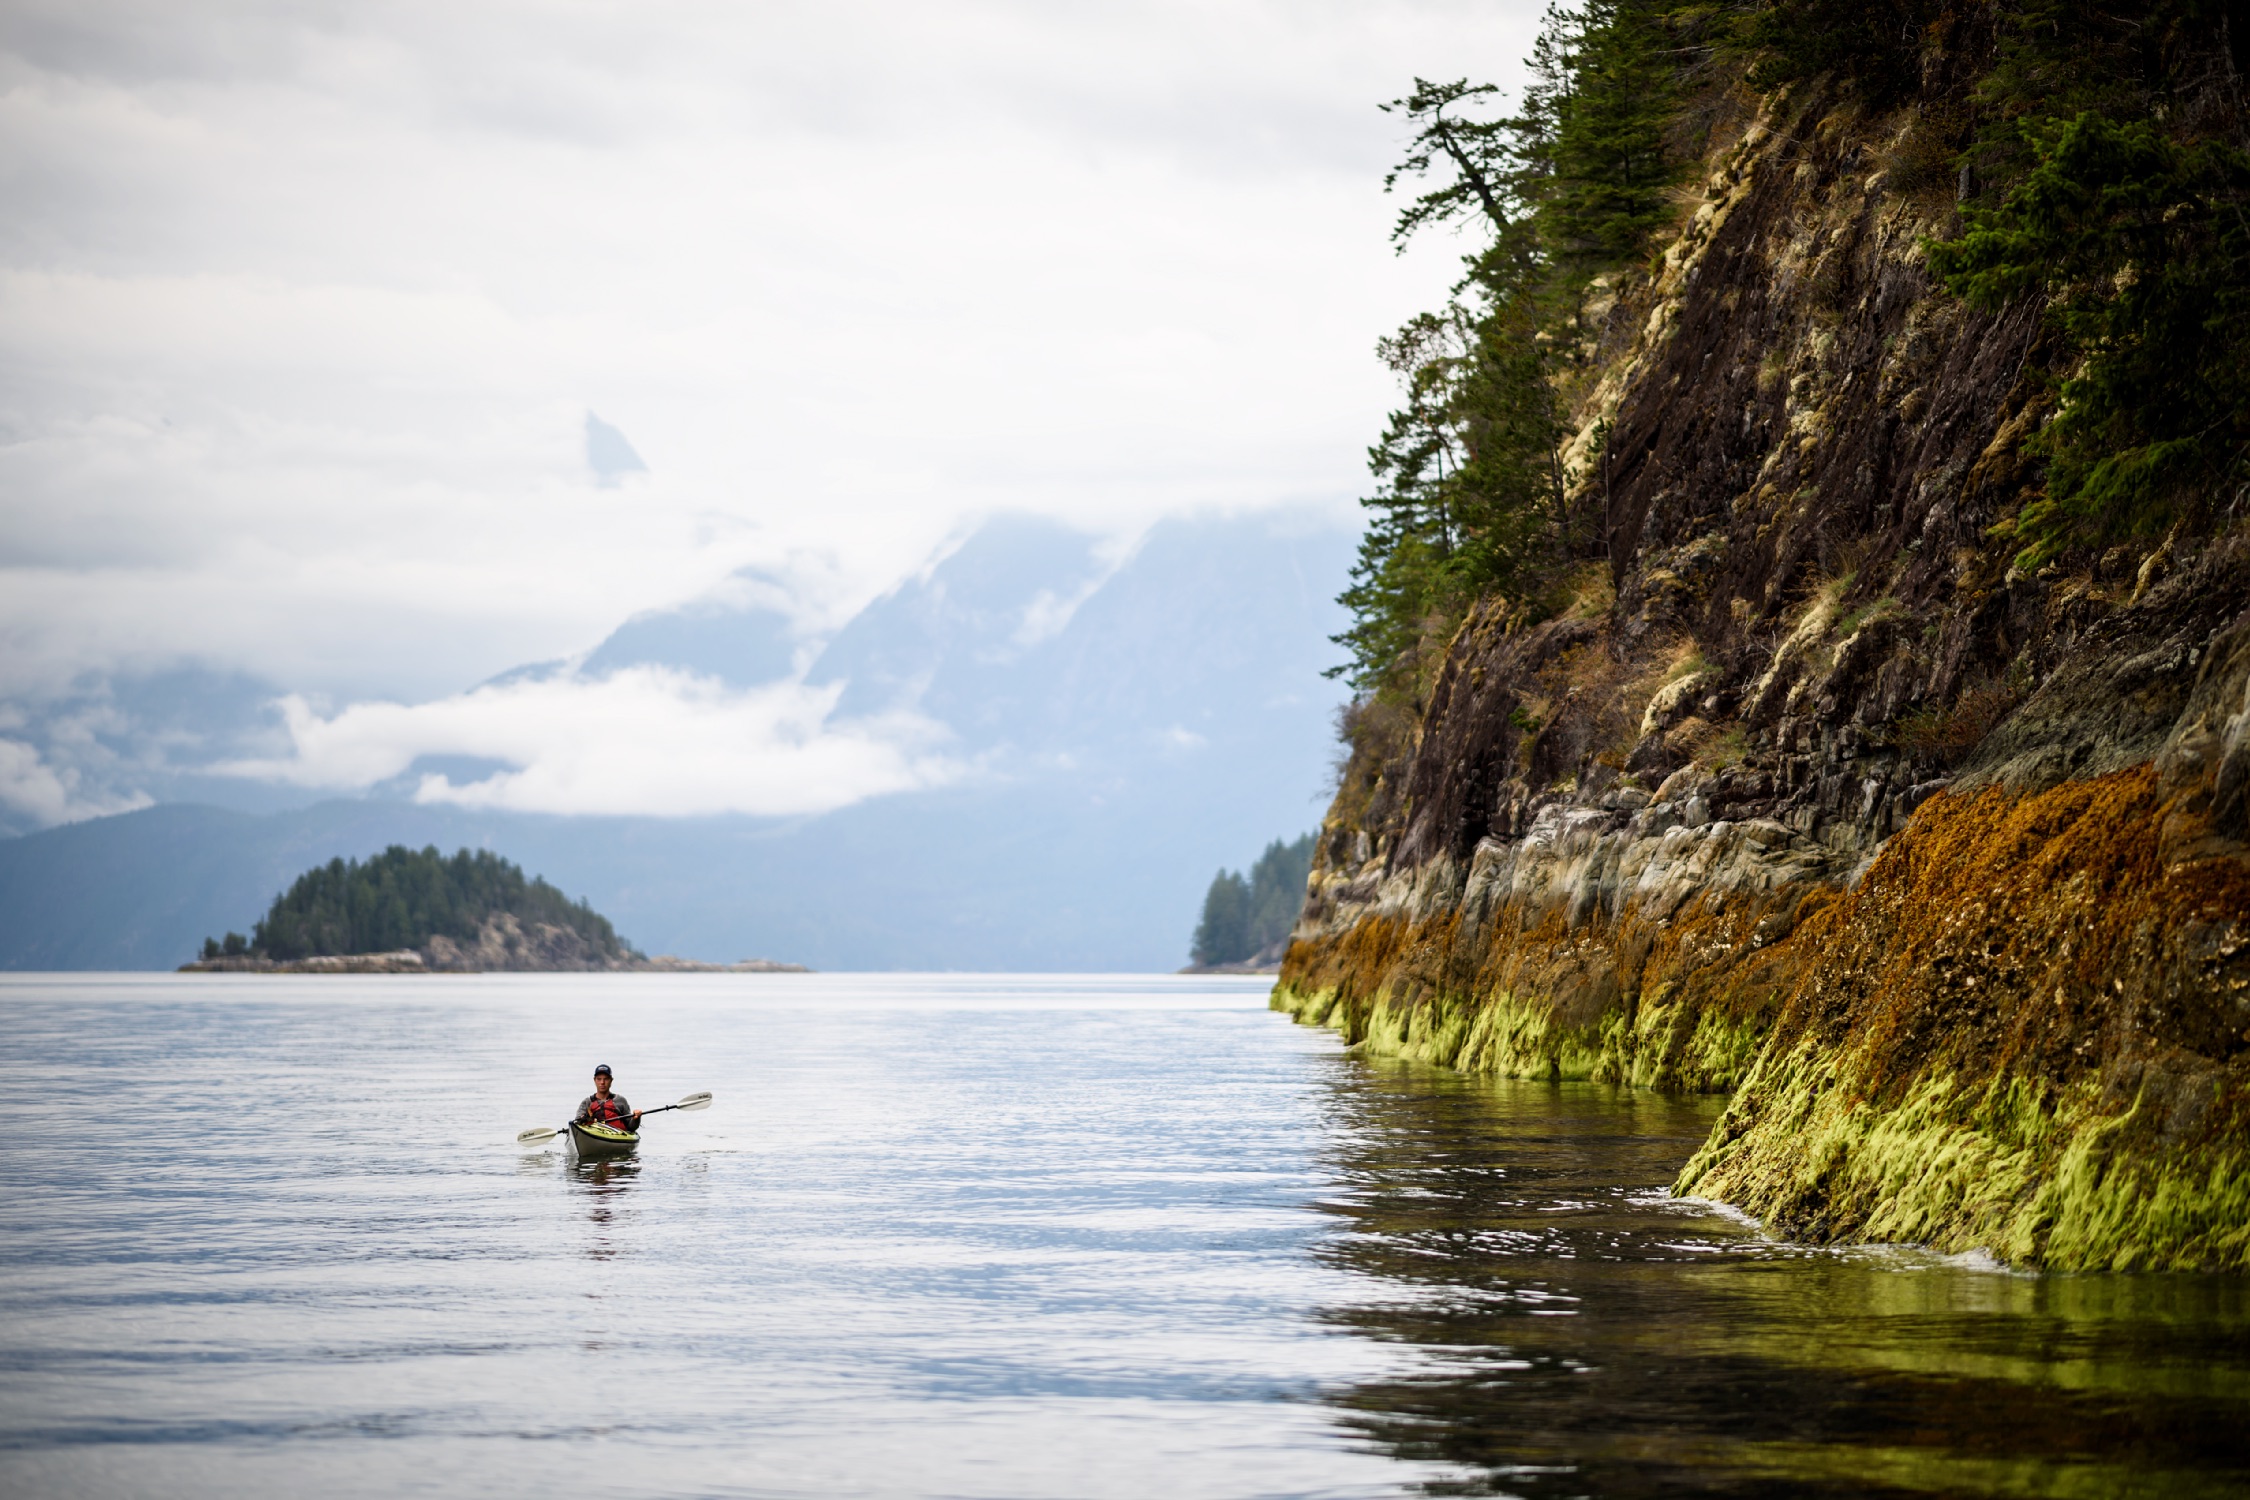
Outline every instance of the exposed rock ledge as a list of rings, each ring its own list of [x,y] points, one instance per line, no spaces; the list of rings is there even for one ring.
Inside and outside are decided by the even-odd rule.
[[[2250,542],[2222,542],[2078,639],[2032,695],[1944,788],[1901,782],[1898,753],[1855,746],[1846,727],[1817,726],[1804,769],[1762,810],[1744,804],[1759,782],[1683,768],[1656,790],[1535,801],[1517,834],[1485,833],[1463,857],[1441,847],[1414,864],[1372,853],[1367,815],[1337,810],[1273,1004],[1387,1055],[1515,1076],[1586,1079],[1736,1094],[1676,1189],[1741,1204],[1794,1238],[1913,1240],[2057,1267],[2250,1265],[2250,611]],[[1421,728],[1415,768],[1457,753],[1464,723],[1440,692]],[[1410,843],[1429,801],[1379,835]],[[1462,673],[1491,645],[1467,634],[1455,645]]]
[[[465,943],[438,934],[423,948],[389,952],[279,960],[251,957],[224,957],[182,964],[180,972],[301,973],[657,972],[664,973],[807,973],[807,967],[756,958],[723,965],[660,954],[652,958],[603,952],[572,929],[538,922],[527,926],[510,913],[487,919],[474,941]]]
[[[227,973],[430,973],[441,972],[426,961],[419,950],[405,949],[386,953],[318,956],[297,960],[283,961],[245,956],[197,960],[180,966],[178,972]]]
[[[420,950],[407,949],[388,953],[313,957],[301,960],[279,961],[243,957],[200,960],[180,966],[179,972],[312,973],[469,973],[494,971],[458,964],[443,966],[429,962]],[[610,966],[557,966],[551,969],[517,964],[500,972],[762,973],[771,974],[814,973],[808,966],[755,958],[724,964],[682,958],[670,955],[657,956]],[[1257,972],[1274,973],[1276,968]]]

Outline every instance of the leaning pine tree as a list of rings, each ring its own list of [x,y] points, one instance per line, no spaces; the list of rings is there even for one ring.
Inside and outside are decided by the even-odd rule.
[[[1336,639],[1350,658],[1332,670],[1364,694],[1412,698],[1437,647],[1477,597],[1504,594],[1533,615],[1558,605],[1570,563],[1599,554],[1592,517],[1574,512],[1562,455],[1567,436],[1562,388],[1574,375],[1580,309],[1594,278],[1637,257],[1666,215],[1678,169],[1664,137],[1679,66],[1662,0],[1590,0],[1582,10],[1551,8],[1529,63],[1531,80],[1514,115],[1494,112],[1494,85],[1418,80],[1412,94],[1383,106],[1416,127],[1405,159],[1384,181],[1388,191],[1413,178],[1427,187],[1400,212],[1392,237],[1402,250],[1417,232],[1445,225],[1477,242],[1445,308],[1418,316],[1377,346],[1406,397],[1368,454],[1377,489],[1364,500],[1368,525],[1343,602],[1352,622]]]

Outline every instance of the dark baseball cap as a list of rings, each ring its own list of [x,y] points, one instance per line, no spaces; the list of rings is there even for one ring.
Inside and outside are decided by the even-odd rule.
[[[606,1064],[599,1064],[593,1070],[594,1076],[614,1076],[610,1067]]]

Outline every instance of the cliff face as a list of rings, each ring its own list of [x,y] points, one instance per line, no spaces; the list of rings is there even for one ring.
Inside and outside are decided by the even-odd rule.
[[[1376,1049],[1471,1070],[1735,1092],[1729,1110],[1677,1188],[1738,1203],[1796,1237],[1918,1240],[2058,1266],[2250,1264],[2250,537],[2237,525],[2130,546],[2026,576],[1987,529],[2022,506],[2040,479],[2024,444],[2052,413],[2045,386],[2024,372],[2044,326],[2037,305],[1978,315],[1934,286],[1917,241],[1955,231],[1952,184],[1914,189],[1916,111],[1877,116],[1811,93],[1770,100],[1709,156],[1699,195],[1653,273],[1589,305],[1585,333],[1602,370],[1580,407],[1573,461],[1605,512],[1609,563],[1588,568],[1569,611],[1531,626],[1498,599],[1470,613],[1419,704],[1362,706],[1274,1003]]]

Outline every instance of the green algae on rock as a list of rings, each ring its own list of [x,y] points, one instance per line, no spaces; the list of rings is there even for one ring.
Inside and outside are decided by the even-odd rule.
[[[1570,603],[1486,596],[1434,629],[1408,667],[1345,716],[1347,754],[1273,1004],[1378,1053],[1498,1075],[1735,1093],[1678,1190],[1733,1201],[1803,1240],[1913,1240],[2054,1267],[2250,1267],[2250,501],[2216,479],[2171,507],[2169,530],[2073,543],[2026,572],[2012,523],[2042,498],[2060,358],[2038,296],[1975,308],[1933,279],[1926,248],[1962,232],[1957,197],[1898,165],[1986,67],[1968,31],[1901,96],[1880,100],[1820,75],[1710,109],[1702,174],[1660,255],[1602,278],[1572,316],[1567,511],[1599,511],[1600,579],[1573,582]],[[2227,60],[2181,30],[2163,62],[2198,130],[2249,135]]]
[[[2250,1264],[2250,1046],[2250,864],[2209,847],[2207,821],[2163,794],[2155,764],[2019,796],[1999,786],[1932,799],[1844,899],[1798,935],[1807,962],[1758,1063],[1677,1188],[1740,1203],[1791,1235],[1927,1241],[1943,1249],[1987,1248],[2011,1260],[2067,1267]]]

